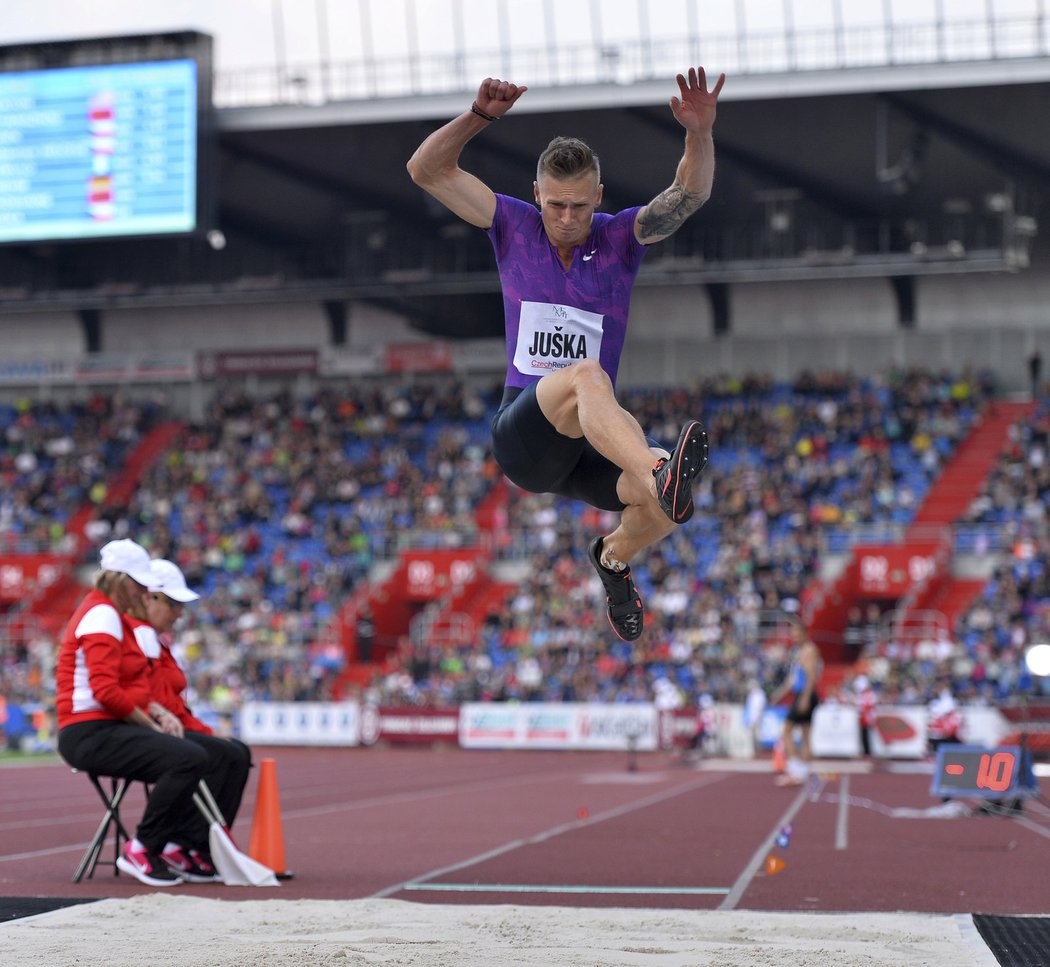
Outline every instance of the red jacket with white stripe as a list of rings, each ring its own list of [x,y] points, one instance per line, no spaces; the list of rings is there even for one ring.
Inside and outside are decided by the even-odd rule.
[[[187,705],[182,694],[187,686],[187,679],[170,650],[152,626],[134,618],[129,618],[138,646],[151,662],[151,698],[176,716],[185,730],[209,734],[213,730],[194,716]]]
[[[85,596],[67,624],[62,637],[56,668],[56,714],[59,729],[78,722],[96,720],[125,720],[136,707],[146,711],[150,698],[151,681],[149,661],[138,646],[127,618],[121,615],[112,601],[98,590],[92,590]]]

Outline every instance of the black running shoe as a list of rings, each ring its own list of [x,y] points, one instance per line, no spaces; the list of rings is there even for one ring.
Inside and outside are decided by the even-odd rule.
[[[185,881],[193,883],[200,883],[221,882],[219,876],[210,859],[197,850],[185,848],[173,843],[169,843],[160,855],[161,860],[165,863],[169,870]]]
[[[694,508],[691,490],[693,481],[704,469],[708,460],[708,438],[703,426],[697,421],[690,421],[683,427],[677,445],[670,458],[661,458],[653,468],[653,475],[656,479],[657,497],[662,510],[676,524],[684,523],[692,517]]]
[[[174,872],[157,856],[142,848],[138,848],[129,841],[126,842],[121,855],[116,860],[117,868],[147,885],[159,887],[169,887],[182,883],[182,878]]]
[[[629,566],[622,572],[610,571],[600,563],[603,538],[599,536],[592,541],[588,549],[588,557],[599,576],[606,592],[608,605],[608,619],[614,631],[622,640],[631,641],[636,639],[641,635],[644,624],[644,607],[632,580]]]

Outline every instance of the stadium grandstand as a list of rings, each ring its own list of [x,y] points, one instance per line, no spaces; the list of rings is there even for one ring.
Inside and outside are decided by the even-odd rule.
[[[207,4],[247,34],[273,33],[274,65],[226,67],[219,29],[118,30],[0,45],[0,881],[0,962],[158,964],[412,963],[613,965],[760,964],[980,967],[1050,963],[1045,880],[1050,803],[1037,789],[1050,764],[1050,629],[1050,29],[1045,0],[691,1],[417,0],[297,3]],[[531,200],[538,153],[558,134],[583,137],[601,157],[605,212],[643,204],[667,187],[683,138],[668,106],[679,70],[726,72],[714,132],[716,171],[712,198],[642,262],[616,392],[650,437],[672,444],[686,418],[704,421],[712,456],[693,492],[696,516],[630,563],[647,615],[637,641],[613,634],[587,542],[617,526],[615,514],[510,485],[494,459],[490,434],[506,371],[502,295],[490,241],[414,185],[405,164],[427,134],[467,109],[486,75],[529,85],[511,113],[468,142],[462,160],[496,192]],[[172,636],[192,713],[218,734],[247,742],[254,760],[233,833],[280,893],[222,875],[168,892],[117,863],[141,842],[109,831],[114,810],[131,829],[152,792],[145,781],[92,787],[56,753],[55,664],[64,627],[95,578],[103,545],[127,537],[180,566],[192,591]],[[773,695],[802,671],[813,641],[820,656],[810,764],[784,757],[788,708]],[[287,53],[306,24],[316,31],[307,60]],[[208,843],[218,868],[226,830],[213,822]]]
[[[811,28],[785,22],[765,33],[706,36],[695,22],[678,38],[654,33],[559,46],[552,34],[532,49],[503,43],[496,53],[212,74],[212,38],[190,31],[0,47],[0,74],[191,59],[200,71],[197,218],[187,232],[104,239],[9,238],[0,249],[0,427],[2,434],[0,675],[10,744],[46,743],[54,643],[104,540],[130,535],[180,564],[204,600],[187,615],[181,643],[198,704],[231,728],[240,709],[262,703],[351,701],[381,708],[448,708],[489,701],[651,703],[689,718],[707,700],[725,710],[724,752],[752,682],[768,692],[784,672],[791,624],[804,622],[825,656],[824,692],[848,696],[858,675],[874,681],[884,704],[925,708],[947,683],[961,704],[981,709],[981,738],[1010,736],[1020,699],[1047,686],[1024,671],[1025,648],[1050,637],[1047,442],[1050,400],[1037,360],[1050,358],[1050,248],[1045,240],[1050,128],[1042,123],[1050,76],[1050,35],[1040,12],[996,19],[992,5],[974,20]],[[666,437],[688,412],[709,425],[714,459],[698,493],[698,518],[636,569],[652,609],[645,639],[631,647],[609,636],[583,551],[603,516],[516,491],[501,479],[487,446],[504,364],[501,295],[488,241],[431,202],[407,178],[404,163],[429,129],[464,109],[483,74],[501,72],[531,85],[512,117],[467,146],[470,167],[500,192],[529,197],[537,152],[556,133],[585,137],[602,157],[607,211],[643,202],[663,188],[681,136],[666,107],[675,72],[699,60],[728,74],[716,128],[717,174],[712,200],[643,264],[618,391]],[[364,654],[358,635],[366,605],[375,622]]]

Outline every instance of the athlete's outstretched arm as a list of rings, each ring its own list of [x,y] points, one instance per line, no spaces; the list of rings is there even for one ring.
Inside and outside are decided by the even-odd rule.
[[[708,91],[704,68],[689,68],[688,76],[676,75],[681,97],[671,97],[670,104],[672,115],[686,130],[684,154],[678,165],[674,183],[639,211],[635,223],[635,236],[640,243],[651,244],[669,236],[710,197],[715,165],[712,130],[716,114],[717,99],[725,81],[725,75],[721,74],[712,90]]]
[[[497,202],[491,189],[475,176],[459,167],[460,155],[467,142],[479,132],[501,118],[527,89],[499,79],[487,78],[480,85],[477,96],[470,109],[432,133],[416,150],[406,166],[414,182],[467,222],[485,229],[491,227]]]

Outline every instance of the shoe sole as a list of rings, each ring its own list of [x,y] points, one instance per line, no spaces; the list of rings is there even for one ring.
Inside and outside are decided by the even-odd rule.
[[[667,476],[661,501],[666,501],[667,493],[673,483],[673,493],[670,501],[671,507],[670,518],[676,523],[684,523],[692,517],[693,507],[690,484],[706,467],[708,460],[708,443],[706,431],[698,421],[693,421],[682,430],[674,452],[668,460],[673,463],[672,470]],[[678,505],[683,489],[690,496],[684,506]],[[687,453],[694,458],[685,471],[682,466]]]
[[[636,634],[626,635],[624,634],[617,628],[611,615],[606,614],[610,627],[619,639],[623,641],[633,641],[639,639],[644,628],[644,624]]]
[[[116,864],[119,869],[143,883],[155,887],[170,887],[178,885],[182,882],[181,878],[171,879],[160,879],[151,877],[149,874],[144,873],[123,857],[117,857]]]
[[[588,547],[588,558],[597,572],[606,592],[607,619],[611,628],[620,640],[627,641],[633,641],[638,639],[644,629],[644,608],[641,604],[636,592],[636,598],[641,609],[638,615],[641,617],[640,626],[636,634],[626,636],[617,628],[609,609],[623,605],[612,605],[609,600],[609,593],[603,575],[607,570],[600,565],[600,556],[597,549],[600,545],[600,538],[595,538]]]
[[[211,876],[206,876],[176,871],[178,875],[183,881],[196,884],[219,883],[223,882],[221,878],[218,874]]]
[[[191,883],[201,883],[222,882],[221,878],[217,871],[209,875],[179,868],[178,866],[169,862],[162,856],[161,859],[165,864],[168,870],[183,881]]]

